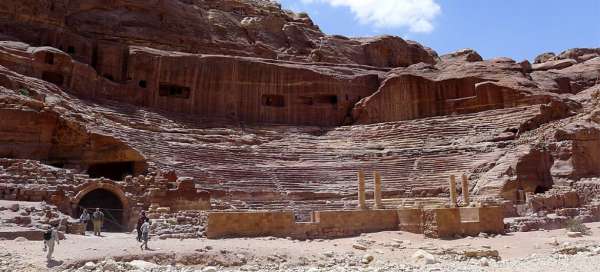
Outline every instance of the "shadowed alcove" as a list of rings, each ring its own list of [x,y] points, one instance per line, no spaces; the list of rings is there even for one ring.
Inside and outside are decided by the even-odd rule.
[[[83,209],[87,209],[91,216],[97,207],[104,213],[104,223],[102,229],[103,231],[116,232],[123,231],[125,230],[123,218],[124,206],[119,197],[114,193],[105,189],[100,188],[89,192],[82,197],[77,206],[77,217],[83,212]],[[87,228],[91,229],[91,222]]]

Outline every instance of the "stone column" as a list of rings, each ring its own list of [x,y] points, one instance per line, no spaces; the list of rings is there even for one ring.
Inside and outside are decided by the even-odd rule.
[[[450,186],[449,190],[450,194],[451,207],[456,207],[457,205],[457,199],[456,184],[455,175],[451,175],[450,178]]]
[[[463,200],[464,206],[469,206],[470,202],[469,189],[469,183],[468,178],[465,173],[462,176],[462,190]]]
[[[383,207],[382,203],[381,178],[379,172],[375,171],[373,172],[374,176],[374,200],[375,204],[374,208],[377,209],[382,209]]]
[[[366,205],[365,186],[365,176],[363,171],[359,169],[358,176],[358,208],[361,209],[366,209]]]

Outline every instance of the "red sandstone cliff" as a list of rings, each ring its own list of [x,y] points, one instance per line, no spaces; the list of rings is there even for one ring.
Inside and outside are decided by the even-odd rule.
[[[463,50],[440,57],[433,51],[418,44],[395,37],[351,38],[324,35],[306,14],[295,14],[267,1],[69,1],[52,0],[46,1],[0,1],[0,157],[33,160],[90,173],[99,171],[97,165],[128,162],[130,175],[163,168],[196,179],[196,185],[235,208],[269,207],[279,209],[295,205],[306,210],[317,207],[343,207],[355,194],[354,176],[357,169],[379,169],[384,177],[384,197],[396,198],[444,196],[447,192],[446,179],[449,174],[468,173],[475,193],[513,200],[519,186],[530,192],[542,192],[554,186],[576,187],[600,176],[598,93],[600,70],[600,49],[572,49],[559,54],[543,54],[533,64],[504,58],[484,60],[474,50]]]

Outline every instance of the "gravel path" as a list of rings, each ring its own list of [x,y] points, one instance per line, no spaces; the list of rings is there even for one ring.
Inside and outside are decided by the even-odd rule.
[[[0,241],[0,271],[63,271],[70,267],[72,271],[135,271],[136,267],[129,264],[130,260],[142,260],[163,265],[144,271],[201,271],[213,267],[220,271],[432,271],[600,271],[600,223],[587,224],[593,231],[593,235],[576,238],[567,238],[565,230],[539,231],[491,237],[473,237],[451,240],[426,239],[421,235],[394,231],[369,234],[358,237],[329,240],[298,241],[271,237],[225,239],[221,240],[193,239],[182,240],[170,239],[165,240],[151,239],[150,244],[152,251],[141,251],[133,234],[110,233],[103,237],[68,235],[56,249],[56,262],[46,263],[41,241]],[[497,250],[500,256],[499,262],[491,258],[464,258],[462,251],[467,250]],[[433,256],[432,264],[426,264],[427,258],[415,259],[416,251],[423,251]],[[555,253],[560,248],[573,248],[572,253],[580,252],[574,255]],[[89,261],[87,268],[80,268]]]

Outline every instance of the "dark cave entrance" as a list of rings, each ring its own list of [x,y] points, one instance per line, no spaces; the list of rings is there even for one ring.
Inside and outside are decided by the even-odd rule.
[[[91,164],[88,169],[88,175],[93,178],[100,178],[102,177],[117,181],[123,180],[125,176],[134,174],[134,169],[135,167],[134,162],[112,162],[110,163],[105,163]]]
[[[542,194],[546,192],[546,191],[550,189],[551,188],[547,188],[542,186],[537,186],[535,189],[534,194]]]
[[[125,231],[124,220],[124,215],[123,204],[116,194],[106,189],[96,189],[83,196],[83,198],[79,201],[77,209],[77,217],[79,217],[83,211],[83,209],[87,209],[91,219],[91,217],[97,207],[104,213],[104,222],[102,227],[102,231],[117,232]],[[90,221],[87,227],[88,231],[92,229],[92,223]]]

